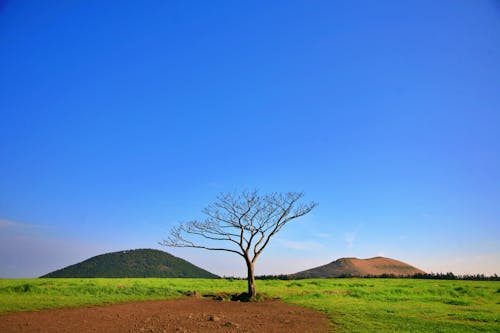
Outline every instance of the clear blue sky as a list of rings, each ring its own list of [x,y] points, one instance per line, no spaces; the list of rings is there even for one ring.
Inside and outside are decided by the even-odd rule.
[[[133,248],[159,248],[158,243],[177,222],[202,216],[200,212],[219,192],[258,188],[262,191],[306,191],[306,198],[320,202],[318,209],[279,234],[257,264],[257,274],[290,273],[347,256],[366,258],[381,255],[402,260],[428,271],[464,273],[500,273],[500,9],[499,1],[452,0],[402,1],[42,1],[0,1],[0,277],[34,277],[104,252]],[[235,256],[190,249],[164,249],[216,273],[228,275],[245,275],[243,263]]]

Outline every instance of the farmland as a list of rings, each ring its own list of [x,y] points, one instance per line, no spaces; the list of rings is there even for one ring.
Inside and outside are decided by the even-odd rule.
[[[257,281],[257,291],[269,297],[278,297],[284,302],[314,309],[326,313],[336,331],[349,332],[500,332],[500,282],[492,281],[455,281],[433,280],[391,279],[305,279],[284,281],[276,280]],[[0,313],[54,308],[99,305],[142,300],[155,300],[183,297],[186,291],[195,291],[201,294],[230,294],[242,292],[246,289],[246,281],[223,279],[158,279],[154,278],[142,279],[0,279]]]

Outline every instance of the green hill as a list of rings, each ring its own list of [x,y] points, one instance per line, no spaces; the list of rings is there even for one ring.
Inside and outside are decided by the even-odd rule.
[[[57,270],[40,277],[43,278],[139,278],[148,277],[183,278],[218,278],[218,276],[213,274],[182,259],[165,252],[159,250],[149,249],[137,249],[108,253],[96,256],[79,263]]]

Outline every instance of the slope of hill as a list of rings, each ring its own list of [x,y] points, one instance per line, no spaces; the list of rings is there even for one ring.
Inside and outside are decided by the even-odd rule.
[[[319,278],[336,277],[349,276],[353,277],[389,275],[400,276],[410,276],[419,273],[426,273],[421,270],[403,262],[388,258],[380,257],[376,257],[368,259],[346,258],[342,258],[325,265],[296,273],[289,276],[293,278]]]
[[[137,249],[108,253],[96,256],[79,263],[60,269],[42,276],[42,278],[91,278],[98,277],[102,278],[106,277],[111,278],[160,277],[197,278],[216,278],[219,277],[182,259],[165,252],[159,250],[149,249]]]

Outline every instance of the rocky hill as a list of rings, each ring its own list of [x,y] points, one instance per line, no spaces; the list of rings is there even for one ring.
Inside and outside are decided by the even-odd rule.
[[[180,258],[174,256],[166,252],[152,249],[137,249],[108,253],[96,256],[79,263],[57,270],[42,276],[42,278],[141,278],[145,277],[180,278],[217,278],[217,276]]]
[[[374,276],[388,275],[401,276],[409,276],[425,272],[406,263],[393,259],[381,257],[376,257],[368,259],[346,258],[342,258],[325,265],[296,273],[289,276],[293,278],[317,278],[340,277],[351,277]]]

